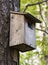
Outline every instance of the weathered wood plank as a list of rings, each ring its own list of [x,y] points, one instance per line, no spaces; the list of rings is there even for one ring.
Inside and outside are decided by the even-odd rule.
[[[17,15],[11,14],[11,15],[10,28],[10,46],[22,44],[20,43],[24,43],[24,21],[23,23],[24,19],[23,21],[24,17],[24,16],[21,15],[20,17],[17,13]]]

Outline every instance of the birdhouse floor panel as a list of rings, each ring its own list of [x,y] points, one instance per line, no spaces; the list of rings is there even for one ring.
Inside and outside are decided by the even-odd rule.
[[[22,52],[31,51],[29,50],[33,50],[36,49],[32,47],[23,43],[15,46],[10,46]]]

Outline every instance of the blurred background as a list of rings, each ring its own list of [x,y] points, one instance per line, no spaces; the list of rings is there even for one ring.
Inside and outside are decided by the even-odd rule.
[[[46,0],[44,1],[44,0],[21,0],[21,2],[20,2],[20,12],[23,12],[25,10],[25,12],[28,12],[31,13],[31,14],[43,22],[36,24],[36,49],[34,50],[23,53],[20,52],[20,65],[48,65],[48,1]],[[29,6],[27,8],[26,7],[27,5],[31,4],[31,6]],[[36,5],[35,4],[36,4]],[[26,8],[26,9],[25,9]]]

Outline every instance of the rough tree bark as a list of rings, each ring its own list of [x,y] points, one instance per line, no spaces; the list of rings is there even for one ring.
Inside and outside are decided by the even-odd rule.
[[[20,0],[0,0],[0,65],[18,65],[18,61],[19,58],[17,56],[17,61],[15,60],[14,59],[14,54],[13,56],[14,49],[9,47],[9,31],[10,27],[9,29],[10,25],[10,10],[19,11],[20,4]],[[19,51],[15,51],[17,52],[16,56],[20,55],[19,54]]]

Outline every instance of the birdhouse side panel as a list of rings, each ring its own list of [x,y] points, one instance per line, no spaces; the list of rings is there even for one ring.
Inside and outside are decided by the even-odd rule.
[[[10,46],[13,46],[18,45],[24,43],[24,16],[22,15],[15,14],[11,14],[10,20],[11,18],[10,23]]]
[[[25,40],[26,44],[30,46],[31,47],[35,48],[36,47],[36,43],[35,45],[36,41],[35,30],[35,25],[33,23],[33,25],[29,27],[28,23],[26,21],[25,26]],[[31,27],[32,27],[32,28],[31,29]]]

